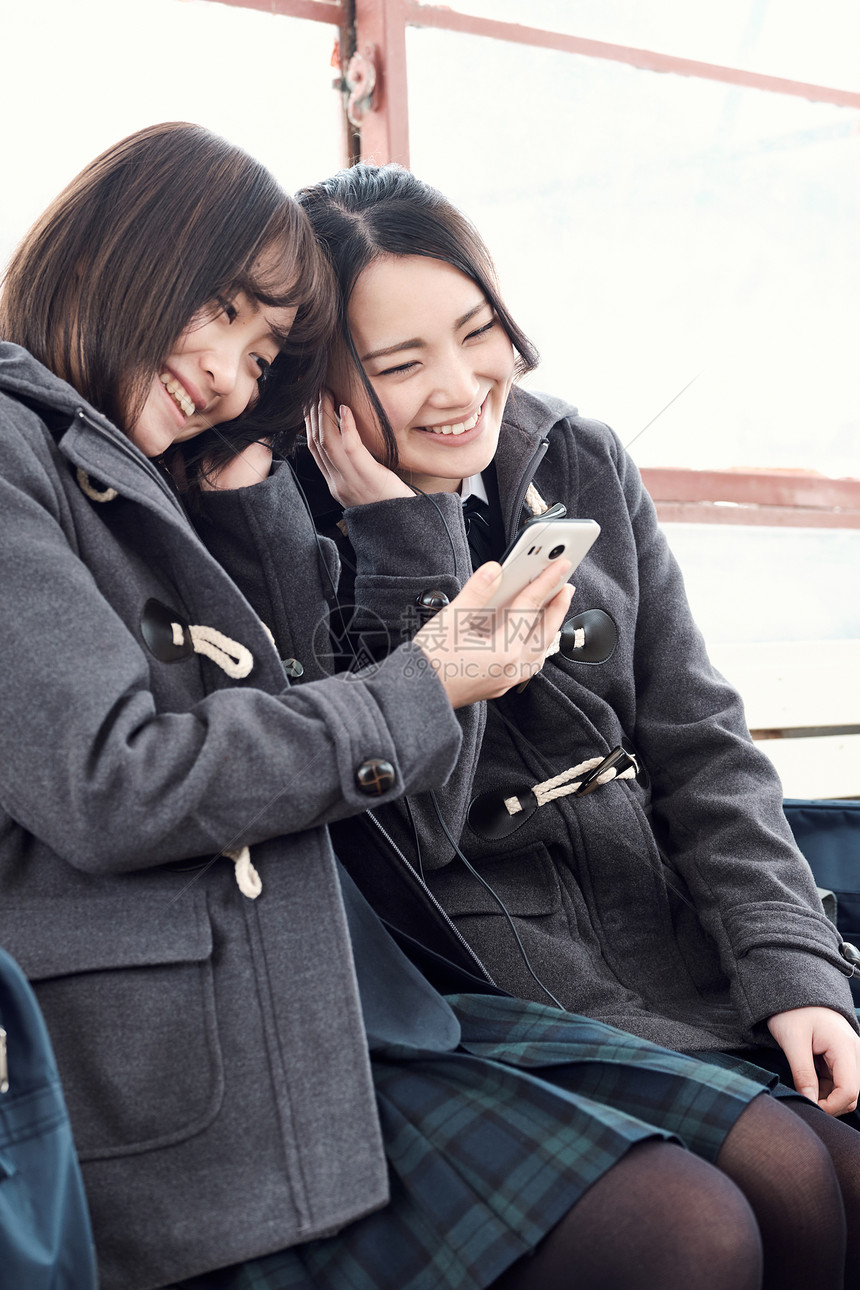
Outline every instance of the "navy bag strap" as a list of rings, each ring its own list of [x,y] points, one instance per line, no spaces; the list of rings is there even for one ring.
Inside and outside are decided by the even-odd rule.
[[[0,1025],[6,1036],[0,1035],[0,1284],[28,1290],[95,1290],[97,1283],[94,1249],[83,1185],[60,1081],[48,1033],[34,994],[19,966],[0,948]]]

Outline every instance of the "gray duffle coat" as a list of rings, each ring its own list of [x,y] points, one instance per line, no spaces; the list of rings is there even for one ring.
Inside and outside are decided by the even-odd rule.
[[[93,1218],[103,1290],[143,1290],[330,1232],[385,1203],[389,1192],[360,1003],[389,1040],[407,1036],[427,1047],[455,1046],[458,1032],[446,1005],[400,962],[389,964],[387,986],[402,996],[392,1016],[362,997],[362,953],[382,980],[391,943],[348,905],[362,900],[347,881],[345,904],[326,824],[368,806],[355,774],[370,761],[388,762],[390,784],[378,801],[438,784],[454,764],[462,735],[437,677],[413,667],[419,649],[407,644],[365,680],[327,677],[315,658],[314,632],[325,620],[324,584],[337,575],[334,549],[318,542],[286,466],[258,486],[213,499],[206,523],[211,535],[233,525],[230,543],[247,558],[257,540],[276,554],[255,562],[277,612],[282,653],[303,664],[302,682],[292,685],[260,617],[195,532],[163,473],[75,392],[14,344],[0,343],[0,527],[3,551],[0,644],[0,939],[35,985],[58,1059]],[[230,852],[246,846],[263,884],[256,901],[239,892]],[[348,931],[356,918],[362,927],[354,966]]]
[[[777,1011],[824,1004],[857,1025],[837,931],[824,915],[809,867],[798,851],[783,815],[781,786],[771,764],[750,740],[739,695],[712,666],[690,613],[682,579],[635,466],[611,430],[555,398],[514,390],[508,402],[495,464],[507,542],[527,517],[527,489],[534,483],[547,505],[562,501],[569,515],[597,519],[602,533],[575,573],[574,617],[601,609],[617,629],[617,643],[606,661],[588,661],[590,649],[554,654],[524,690],[462,712],[463,750],[456,771],[434,802],[425,794],[411,798],[412,819],[394,805],[378,813],[388,836],[366,829],[360,845],[335,830],[335,846],[382,916],[437,951],[484,973],[513,994],[547,1003],[546,987],[567,1007],[666,1046],[684,1050],[716,1050],[772,1044],[763,1022]],[[427,591],[453,596],[471,571],[460,499],[452,493],[351,507],[344,514],[355,570],[352,608],[346,608],[354,648],[381,652],[416,630],[416,604]],[[651,781],[615,780],[584,797],[567,796],[534,810],[503,837],[488,837],[471,803],[481,795],[527,797],[530,787],[615,748],[626,737]],[[456,857],[439,817],[507,910]],[[339,537],[328,502],[317,487],[315,506],[323,530]]]

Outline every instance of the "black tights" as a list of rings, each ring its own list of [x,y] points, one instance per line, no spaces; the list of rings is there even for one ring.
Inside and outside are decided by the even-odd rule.
[[[721,1173],[677,1145],[652,1141],[636,1146],[589,1189],[532,1253],[521,1259],[493,1283],[492,1290],[665,1290],[695,1285],[696,1290],[760,1290],[762,1260],[761,1242],[753,1213],[739,1190]]]
[[[493,1290],[658,1290],[690,1284],[698,1290],[820,1290],[841,1290],[847,1266],[849,1284],[856,1284],[859,1234],[854,1229],[846,1258],[846,1208],[852,1230],[860,1221],[860,1134],[799,1101],[780,1102],[763,1094],[749,1105],[726,1138],[714,1168],[671,1143],[647,1142],[636,1147],[594,1184],[531,1254],[519,1260],[493,1283]]]
[[[860,1277],[860,1134],[852,1125],[833,1118],[806,1102],[792,1100],[784,1103],[805,1121],[825,1146],[830,1156],[839,1182],[846,1218],[846,1284],[856,1286]]]

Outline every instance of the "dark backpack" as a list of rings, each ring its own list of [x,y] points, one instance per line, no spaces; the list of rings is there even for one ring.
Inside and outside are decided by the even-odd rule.
[[[800,849],[809,863],[818,885],[835,893],[837,908],[836,924],[845,942],[860,947],[860,799],[829,800],[786,799],[783,804],[784,812]],[[856,1006],[860,1011],[860,974],[850,980]]]
[[[0,1091],[0,1284],[10,1290],[95,1290],[97,1283],[94,1249],[83,1185],[60,1081],[48,1034],[34,994],[20,968],[5,951],[0,950]]]

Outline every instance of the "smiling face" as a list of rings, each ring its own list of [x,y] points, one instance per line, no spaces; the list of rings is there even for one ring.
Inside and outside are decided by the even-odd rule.
[[[280,351],[293,322],[296,309],[265,307],[241,291],[234,299],[219,301],[191,322],[180,335],[158,373],[152,379],[141,410],[128,428],[129,437],[147,457],[157,457],[177,442],[190,439],[206,429],[240,416],[256,398],[261,382]]]
[[[373,261],[359,276],[347,310],[350,328],[363,368],[391,424],[398,451],[397,474],[423,491],[455,491],[462,479],[485,469],[495,453],[503,412],[514,374],[514,347],[478,286],[447,262],[420,256],[383,256]],[[363,442],[379,460],[386,457],[385,441],[360,382],[354,375],[351,381],[335,384],[335,396],[352,407]]]

